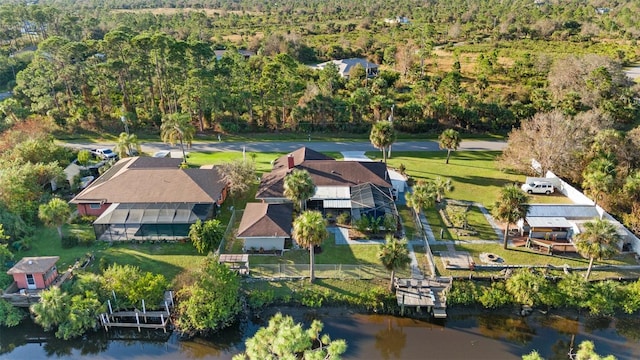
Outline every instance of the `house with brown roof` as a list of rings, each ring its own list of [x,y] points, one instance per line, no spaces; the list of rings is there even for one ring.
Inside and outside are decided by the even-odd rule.
[[[157,240],[183,238],[187,236],[190,225],[199,219],[203,220],[215,216],[218,206],[226,199],[227,185],[217,167],[180,169],[181,159],[145,157],[131,157],[122,159],[86,188],[73,198],[70,202],[77,205],[79,214],[99,216],[94,223],[94,230],[98,239],[113,241],[122,240]]]
[[[270,204],[290,202],[284,195],[284,179],[294,169],[302,169],[308,171],[315,186],[315,192],[307,204],[307,208],[319,210],[325,213],[335,213],[349,212],[352,219],[357,220],[364,214],[377,217],[384,216],[385,210],[397,217],[392,192],[393,187],[386,164],[381,162],[353,161],[338,161],[308,148],[304,147],[275,160],[272,172],[263,175],[255,198]],[[368,200],[363,200],[364,195]]]
[[[238,230],[237,237],[244,240],[244,247],[245,251],[271,251],[275,250],[282,251],[285,247],[286,240],[291,238],[291,232],[293,216],[293,207],[291,203],[287,204],[247,203]]]
[[[45,256],[41,257],[25,257],[23,258],[11,268],[7,272],[7,274],[12,276],[16,284],[18,289],[24,289],[31,290],[44,289],[50,286],[56,279],[58,275],[56,264],[59,259],[59,256]]]

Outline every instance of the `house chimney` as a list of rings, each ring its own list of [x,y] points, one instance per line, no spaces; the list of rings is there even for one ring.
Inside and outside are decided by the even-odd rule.
[[[294,158],[292,154],[289,154],[287,159],[288,163],[288,169],[292,169],[295,165],[294,164]]]

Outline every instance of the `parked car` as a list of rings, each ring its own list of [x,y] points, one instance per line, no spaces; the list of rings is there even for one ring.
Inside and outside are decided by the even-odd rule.
[[[544,194],[549,195],[555,191],[554,185],[549,182],[539,181],[535,181],[531,183],[526,183],[522,185],[521,189],[529,194]]]
[[[118,155],[110,149],[106,148],[102,148],[100,149],[92,149],[90,150],[91,154],[98,158],[102,159],[107,160],[115,159],[116,161],[118,159]]]

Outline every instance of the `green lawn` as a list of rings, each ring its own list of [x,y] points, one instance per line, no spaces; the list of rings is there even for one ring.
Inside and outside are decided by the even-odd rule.
[[[26,251],[20,251],[15,254],[16,260],[28,256],[59,256],[60,260],[58,261],[57,266],[60,270],[65,270],[74,264],[76,260],[83,257],[89,252],[96,252],[107,248],[107,244],[94,242],[90,247],[80,245],[69,249],[63,249],[61,245],[61,241],[56,229],[40,227],[35,230],[31,244],[31,248]],[[83,233],[89,236],[94,236],[92,227],[87,225],[70,224],[63,227],[65,234],[76,233]]]
[[[148,243],[142,244],[118,243],[111,246],[106,242],[95,242],[90,246],[79,245],[68,249],[62,248],[60,239],[55,229],[43,228],[38,228],[35,235],[30,250],[16,253],[17,259],[27,256],[61,256],[57,266],[62,272],[74,264],[75,260],[81,258],[88,253],[94,253],[95,260],[87,270],[99,272],[99,265],[102,258],[109,264],[113,263],[134,265],[140,267],[144,271],[163,274],[171,282],[180,273],[186,270],[192,270],[197,268],[204,256],[199,254],[190,243]],[[65,226],[65,233],[76,232],[89,232],[93,234],[92,226],[72,224]]]
[[[397,206],[400,217],[405,231],[405,235],[407,239],[412,239],[417,235],[418,229],[416,228],[416,224],[414,219],[413,212],[411,209],[404,205]]]
[[[198,167],[202,165],[218,164],[233,161],[242,160],[243,158],[242,152],[191,152],[188,157],[188,164],[193,167]],[[270,171],[272,168],[272,162],[285,153],[254,153],[246,152],[246,161],[254,161],[252,156],[255,155],[255,163],[256,169],[259,174]]]
[[[481,211],[477,206],[470,206],[467,217],[468,224],[479,234],[472,236],[458,236],[462,240],[478,239],[487,240],[498,240],[499,238],[495,232],[493,228],[489,223],[484,215]]]
[[[108,263],[117,263],[121,265],[132,265],[140,267],[144,271],[163,274],[171,282],[177,275],[186,270],[193,270],[197,269],[204,258],[204,256],[198,253],[190,243],[145,243],[143,244],[118,244],[96,254],[96,258],[99,263],[99,258],[105,258]]]
[[[336,245],[332,234],[322,245],[322,252],[315,255],[315,264],[340,264],[363,265],[380,265],[377,255],[379,245]],[[309,264],[309,250],[298,249],[285,252],[284,256],[258,255],[250,255],[250,264]]]
[[[551,256],[539,253],[526,248],[521,248],[505,250],[501,244],[456,244],[455,247],[457,251],[468,251],[476,264],[482,264],[479,257],[480,254],[486,252],[495,254],[504,259],[505,264],[518,265],[544,265],[563,266],[565,263],[571,267],[587,267],[589,262],[588,260],[575,255],[568,255],[559,254]],[[446,270],[439,256],[439,251],[446,251],[446,247],[442,245],[430,246],[434,254],[437,270],[440,275],[451,276],[460,276],[465,277],[469,276],[470,271],[466,270]],[[599,265],[609,264],[612,265],[637,265],[634,256],[624,255],[609,260],[597,261],[594,264]],[[611,271],[603,272],[597,271],[592,274],[592,278],[595,279],[630,275],[630,272],[615,272]],[[479,276],[483,276],[498,275],[499,271],[483,271],[474,272]]]
[[[507,184],[517,182],[523,182],[526,178],[522,175],[508,174],[501,171],[496,167],[495,158],[501,153],[496,151],[462,151],[452,152],[450,163],[445,166],[446,151],[437,151],[433,152],[396,152],[392,154],[392,158],[388,160],[388,165],[397,168],[403,163],[407,172],[414,180],[425,179],[433,179],[439,176],[451,179],[455,190],[444,197],[481,203],[490,208],[497,199],[500,188]],[[376,159],[380,158],[380,152],[368,152],[367,155]]]

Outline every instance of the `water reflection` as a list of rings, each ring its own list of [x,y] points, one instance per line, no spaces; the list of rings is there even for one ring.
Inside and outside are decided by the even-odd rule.
[[[483,335],[493,339],[503,339],[520,344],[526,344],[532,341],[535,334],[535,329],[531,328],[524,318],[506,316],[492,314],[494,315],[481,315],[477,317],[477,323],[480,333]]]
[[[392,325],[392,318],[386,318],[387,326],[375,334],[375,347],[380,353],[383,359],[387,360],[391,358],[401,358],[402,351],[406,345],[406,339],[407,337],[401,326],[396,327]]]
[[[469,314],[457,314],[453,310],[446,321],[434,322],[375,315],[361,315],[325,310],[308,311],[298,309],[278,309],[284,313],[292,314],[296,320],[305,322],[307,326],[314,319],[320,319],[325,325],[324,331],[334,339],[345,338],[349,344],[344,359],[402,359],[425,358],[450,359],[470,358],[521,359],[522,355],[537,349],[547,360],[565,360],[575,334],[575,345],[584,340],[594,340],[598,353],[613,354],[620,360],[640,359],[640,319],[633,317],[613,319],[565,318],[558,316],[537,314],[524,318],[493,313]],[[259,327],[265,325],[265,319],[252,319],[240,323],[225,331],[191,341],[179,341],[177,334],[131,329],[113,329],[108,332],[101,330],[87,334],[84,338],[67,341],[56,339],[53,333],[44,331],[28,320],[17,328],[0,328],[0,359],[36,359],[50,357],[61,359],[93,358],[216,359],[229,359],[235,354],[244,350],[244,342],[247,337],[253,336]]]

